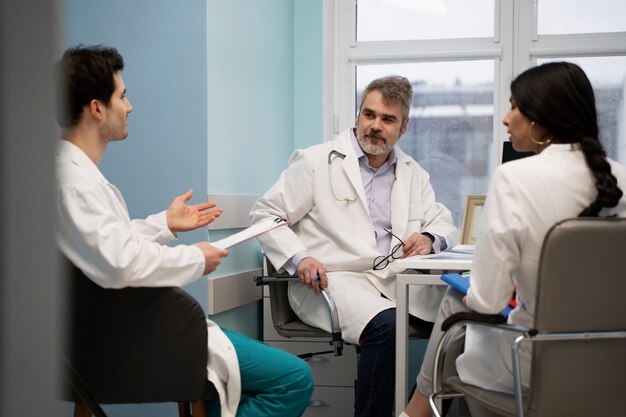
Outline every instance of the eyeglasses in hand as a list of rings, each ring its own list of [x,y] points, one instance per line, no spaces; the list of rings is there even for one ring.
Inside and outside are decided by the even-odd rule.
[[[389,255],[385,256],[379,256],[374,259],[373,266],[373,270],[381,270],[387,267],[393,260],[401,258],[402,253],[402,249],[404,246],[403,240],[399,238],[390,231],[386,229],[383,229],[388,233],[400,241],[400,243],[395,245],[392,249]]]

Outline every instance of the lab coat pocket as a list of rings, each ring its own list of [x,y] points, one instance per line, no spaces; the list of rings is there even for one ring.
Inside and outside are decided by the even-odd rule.
[[[408,231],[417,231],[421,229],[421,226],[424,222],[424,209],[423,205],[419,204],[409,204],[408,221]]]
[[[424,208],[422,204],[410,204],[409,207],[408,220],[411,221],[417,221],[415,220],[423,221],[425,216],[424,212]]]

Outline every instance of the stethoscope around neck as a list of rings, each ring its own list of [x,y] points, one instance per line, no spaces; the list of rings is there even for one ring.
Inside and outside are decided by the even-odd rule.
[[[328,157],[328,174],[330,189],[333,196],[336,201],[340,202],[349,203],[357,201],[357,196],[351,197],[338,198],[335,192],[333,185],[331,170],[331,166],[334,159],[338,157],[345,159],[346,155],[336,150],[330,150]]]

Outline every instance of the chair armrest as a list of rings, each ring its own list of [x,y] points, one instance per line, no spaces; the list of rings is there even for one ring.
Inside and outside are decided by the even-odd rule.
[[[441,375],[443,370],[445,355],[445,349],[453,332],[451,330],[455,327],[465,326],[469,324],[473,325],[491,327],[507,331],[511,331],[521,333],[526,336],[531,336],[537,333],[537,329],[529,329],[524,327],[505,324],[506,320],[501,314],[485,314],[472,311],[454,313],[446,319],[441,325],[441,329],[445,332],[441,338],[437,347],[434,360],[433,379],[433,392],[441,392],[442,387]]]
[[[506,324],[506,320],[502,315],[498,314],[495,315],[479,313],[472,311],[462,312],[453,314],[443,321],[441,328],[446,334],[452,327],[459,326],[464,326],[470,324],[479,326],[492,327],[507,331],[511,331],[525,334],[528,336],[533,336],[537,334],[539,330]]]
[[[444,321],[441,326],[441,330],[445,332],[455,323],[461,321],[469,321],[482,323],[487,324],[501,324],[506,322],[506,318],[499,314],[485,314],[472,311],[467,311],[465,312],[460,312],[453,314],[446,319]]]
[[[278,273],[267,260],[267,270],[272,276],[262,276],[253,278],[257,286],[266,285],[270,285],[271,312],[274,325],[279,333],[284,320],[295,320],[299,321],[299,319],[292,310],[288,303],[288,289],[287,284],[290,282],[299,282],[300,278],[284,273]],[[326,290],[321,290],[321,294],[327,307],[329,313],[331,325],[331,342],[333,346],[333,351],[335,356],[341,356],[343,349],[343,343],[337,310],[330,294]]]

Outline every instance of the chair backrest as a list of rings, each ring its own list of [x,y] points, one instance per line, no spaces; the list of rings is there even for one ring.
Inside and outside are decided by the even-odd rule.
[[[106,289],[96,284],[67,260],[68,267],[66,275],[68,314],[68,341],[63,350],[70,363],[98,403],[137,403],[183,401],[193,401],[217,398],[217,391],[207,379],[207,331],[204,311],[194,298],[179,288],[140,288]],[[64,399],[76,401],[76,394],[68,390],[63,395]]]
[[[284,281],[280,281],[269,284],[269,290],[272,320],[276,330],[281,336],[288,337],[307,337],[330,338],[331,334],[321,329],[310,326],[301,321],[292,309],[289,303],[288,294],[288,287],[289,283]]]
[[[618,331],[626,331],[626,304],[623,300],[626,292],[626,219],[575,218],[563,221],[555,225],[548,233],[543,244],[538,273],[535,327],[540,333]],[[626,384],[626,339],[602,340],[534,342],[528,415],[561,415],[570,417],[595,415],[610,416],[623,416],[626,411],[626,399],[624,388]]]
[[[330,338],[331,334],[323,330],[308,325],[301,321],[290,306],[288,293],[289,281],[274,281],[267,284],[269,290],[271,313],[273,325],[278,334],[284,337],[290,338],[295,337],[311,337]],[[264,275],[271,277],[290,276],[279,274],[266,257],[264,260]]]

